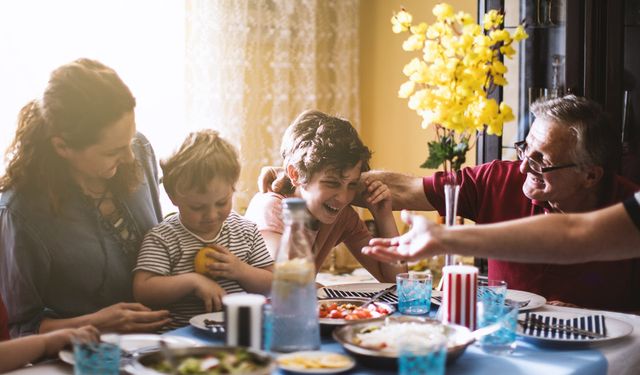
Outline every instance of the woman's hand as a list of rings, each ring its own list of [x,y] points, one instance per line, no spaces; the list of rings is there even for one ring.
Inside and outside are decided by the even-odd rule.
[[[246,275],[250,271],[248,265],[239,259],[225,247],[218,245],[209,245],[216,251],[210,251],[206,253],[206,256],[215,260],[215,262],[210,264],[207,266],[209,275],[214,278],[218,277],[222,277],[236,281]]]
[[[100,338],[100,333],[94,326],[85,326],[75,329],[71,328],[56,330],[42,335],[44,342],[45,352],[45,356],[51,356],[56,354],[65,347],[71,344],[72,340],[75,339],[82,342],[97,342]]]
[[[206,312],[218,311],[222,311],[222,298],[226,293],[224,289],[216,282],[201,274],[193,273],[193,282],[194,294],[203,301]]]
[[[168,310],[163,310],[153,311],[147,307],[139,303],[127,303],[123,302],[112,305],[102,309],[92,315],[90,322],[101,331],[106,332],[117,332],[121,333],[136,332],[151,332],[159,329],[166,324],[170,322]]]

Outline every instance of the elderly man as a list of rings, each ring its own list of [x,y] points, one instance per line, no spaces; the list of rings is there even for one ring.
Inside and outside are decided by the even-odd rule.
[[[571,95],[534,104],[531,109],[536,118],[525,141],[515,144],[521,161],[497,161],[470,168],[464,168],[460,173],[461,186],[458,213],[479,224],[491,223],[549,213],[585,212],[609,206],[633,195],[638,186],[614,174],[616,140],[599,106],[589,100]],[[515,263],[489,259],[489,278],[505,280],[510,288],[529,291],[543,295],[549,300],[557,300],[586,307],[619,310],[631,310],[640,308],[640,259],[610,262],[596,262],[567,265],[535,264]],[[436,210],[444,214],[444,179],[441,172],[429,177],[418,178],[390,172],[374,171],[368,175],[386,183],[393,193],[393,209]],[[501,238],[495,238],[497,244]]]

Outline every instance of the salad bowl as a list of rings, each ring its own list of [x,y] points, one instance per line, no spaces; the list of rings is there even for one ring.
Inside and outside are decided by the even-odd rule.
[[[226,346],[203,346],[205,347],[173,348],[163,351],[140,355],[127,370],[130,374],[139,375],[161,375],[174,373],[180,375],[192,374],[194,367],[213,365],[210,374],[262,375],[271,374],[277,366],[274,359],[265,352],[240,347]],[[170,363],[174,363],[175,371]]]

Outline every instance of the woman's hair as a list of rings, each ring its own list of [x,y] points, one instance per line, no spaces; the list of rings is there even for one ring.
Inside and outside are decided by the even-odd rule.
[[[369,161],[371,157],[371,152],[360,139],[356,130],[349,121],[313,110],[309,110],[300,114],[285,131],[282,141],[281,150],[285,168],[288,164],[294,166],[299,174],[300,182],[304,184],[309,182],[313,174],[327,168],[333,169],[341,174],[347,169],[354,167],[358,162],[362,162],[361,172],[369,170]],[[286,193],[293,188],[285,185],[280,192]]]
[[[169,196],[173,196],[177,193],[184,194],[196,188],[200,192],[205,192],[210,181],[215,178],[220,178],[232,185],[236,184],[239,178],[241,168],[237,151],[229,142],[219,136],[217,131],[207,129],[196,132],[190,133],[177,151],[167,159],[161,160],[160,164],[163,172],[162,180],[165,190]]]
[[[99,142],[105,130],[134,109],[136,102],[130,91],[114,70],[97,61],[88,59],[79,59],[53,70],[41,99],[32,100],[21,109],[18,119],[18,125],[15,136],[6,153],[8,163],[5,175],[0,178],[0,191],[28,188],[42,189],[46,191],[53,209],[57,212],[69,183],[69,167],[66,161],[56,153],[50,139],[55,136],[62,138],[70,148],[81,150]],[[108,183],[115,193],[127,193],[137,186],[140,180],[140,174],[138,165],[134,162],[130,164],[120,165],[116,174]]]

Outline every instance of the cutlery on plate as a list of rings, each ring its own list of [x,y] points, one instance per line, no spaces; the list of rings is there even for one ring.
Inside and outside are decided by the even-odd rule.
[[[160,350],[160,347],[158,343],[155,343],[150,345],[144,346],[129,350],[121,348],[121,356],[127,358],[132,357],[136,357],[142,354],[158,351]]]
[[[391,293],[392,292],[396,289],[396,285],[395,284],[390,287],[384,289],[376,293],[362,304],[362,308],[372,303],[374,303],[380,298],[387,294]]]
[[[513,306],[519,308],[525,307],[530,304],[530,300],[523,300],[519,301],[506,298],[504,304],[509,306]]]
[[[553,330],[585,336],[593,338],[606,338],[607,336],[603,334],[598,333],[583,329],[578,328],[564,324],[555,324],[545,323],[541,321],[535,320],[518,320],[518,323],[525,328],[531,327],[535,328],[539,328],[547,330]]]

